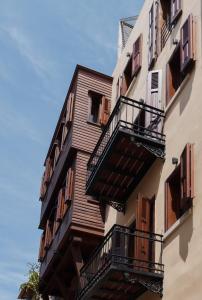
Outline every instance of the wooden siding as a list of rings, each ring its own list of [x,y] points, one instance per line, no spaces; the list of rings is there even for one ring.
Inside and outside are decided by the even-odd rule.
[[[92,74],[88,72],[83,70],[79,70],[77,80],[77,84],[75,96],[74,112],[73,129],[72,145],[76,148],[91,153],[95,146],[101,133],[101,127],[93,124],[88,123],[89,107],[89,99],[88,95],[89,91],[93,91],[105,96],[109,99],[111,99],[111,81],[98,76],[99,75]]]
[[[60,180],[61,174],[64,168],[64,165],[70,152],[72,144],[72,129],[71,129],[65,142],[63,150],[62,150],[60,155],[58,161],[51,178],[46,194],[42,203],[41,210],[41,214],[39,228],[43,229],[46,221],[48,211],[50,211],[50,207],[52,204],[51,199],[54,200],[53,197],[58,187],[58,181]]]
[[[83,230],[89,231],[95,233],[103,235],[104,227],[104,208],[99,205],[91,196],[87,196],[85,193],[86,182],[87,162],[89,158],[89,155],[83,152],[79,151],[77,152],[76,165],[75,181],[74,192],[73,211],[72,220],[72,224]]]

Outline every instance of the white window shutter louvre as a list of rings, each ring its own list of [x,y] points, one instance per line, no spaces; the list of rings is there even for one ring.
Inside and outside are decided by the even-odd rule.
[[[155,108],[162,109],[162,100],[161,102],[162,94],[162,70],[154,70],[156,71],[151,71],[148,73],[147,90],[146,104],[147,104]],[[145,121],[145,127],[148,127],[155,131],[161,132],[162,130],[162,119],[155,115],[149,112],[146,112]]]

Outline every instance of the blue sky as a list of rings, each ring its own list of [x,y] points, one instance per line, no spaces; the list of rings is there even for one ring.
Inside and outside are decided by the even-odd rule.
[[[26,280],[27,262],[37,262],[39,238],[40,233],[37,229],[40,211],[39,188],[42,171],[42,166],[45,155],[76,64],[81,64],[111,75],[116,61],[118,22],[120,18],[138,14],[144,0],[42,0],[29,1],[25,0],[1,0],[0,21],[0,144],[0,201],[1,205],[0,216],[0,300],[11,300],[16,299],[20,283]]]

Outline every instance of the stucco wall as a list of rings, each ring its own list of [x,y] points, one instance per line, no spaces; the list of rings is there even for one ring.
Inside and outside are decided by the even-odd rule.
[[[105,229],[106,233],[114,223],[125,225],[129,225],[134,219],[135,205],[138,192],[149,197],[156,196],[155,209],[155,232],[164,234],[164,187],[165,181],[175,167],[172,163],[172,157],[177,157],[179,160],[186,143],[194,143],[194,152],[195,168],[194,172],[195,182],[195,197],[193,203],[193,208],[175,224],[169,235],[165,235],[163,255],[163,262],[165,266],[164,291],[163,300],[174,300],[178,299],[189,300],[201,299],[202,289],[201,279],[202,275],[202,174],[202,68],[202,62],[201,57],[202,53],[201,40],[202,33],[201,26],[202,7],[201,0],[182,0],[182,5],[183,13],[159,57],[153,69],[162,69],[163,73],[162,102],[162,106],[166,111],[166,117],[164,127],[164,132],[166,136],[166,156],[165,161],[156,161],[127,201],[127,209],[125,215],[116,211],[112,207],[107,207]],[[168,108],[165,108],[166,90],[166,63],[169,59],[175,47],[172,42],[174,38],[180,39],[180,29],[190,13],[194,15],[196,22],[197,59],[194,67],[192,71],[187,77]],[[146,0],[139,17],[128,41],[127,45],[118,61],[113,74],[114,78],[112,96],[112,106],[115,106],[116,90],[116,86],[118,78],[123,71],[128,59],[127,52],[132,52],[132,46],[134,42],[141,33],[143,34],[143,56],[142,67],[138,77],[134,79],[130,87],[127,95],[131,98],[138,100],[141,98],[145,99],[148,69],[148,18],[149,10],[152,4],[152,0]],[[159,299],[155,296],[147,293],[139,299],[148,300]]]

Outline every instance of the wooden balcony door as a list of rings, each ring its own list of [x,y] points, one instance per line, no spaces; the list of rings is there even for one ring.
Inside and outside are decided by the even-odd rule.
[[[134,239],[134,252],[135,264],[139,270],[147,272],[152,270],[152,263],[154,259],[154,241],[152,241],[152,234],[154,230],[154,199],[149,199],[139,194],[136,205],[135,218],[135,229],[143,232],[134,231],[136,232]]]

